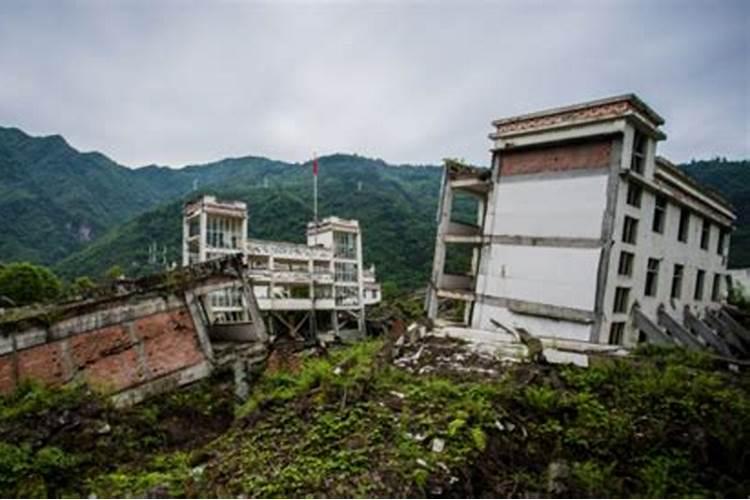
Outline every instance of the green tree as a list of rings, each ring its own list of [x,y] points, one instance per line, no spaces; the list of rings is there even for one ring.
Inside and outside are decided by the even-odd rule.
[[[0,272],[0,295],[8,298],[16,305],[20,306],[38,302],[44,302],[53,300],[59,297],[62,288],[61,283],[55,274],[45,267],[25,262],[7,264]]]
[[[112,265],[105,273],[105,278],[110,281],[114,281],[124,276],[124,273],[120,265]]]
[[[87,276],[80,276],[73,281],[70,286],[69,291],[69,295],[74,296],[79,296],[84,295],[88,292],[96,288],[96,283]]]

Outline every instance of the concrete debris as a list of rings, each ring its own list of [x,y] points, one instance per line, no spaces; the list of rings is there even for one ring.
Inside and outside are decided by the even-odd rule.
[[[427,436],[423,434],[413,434],[409,432],[405,433],[406,437],[413,440],[417,442],[423,442],[426,438]]]
[[[565,484],[570,472],[570,469],[566,461],[555,460],[549,464],[547,472],[547,493],[554,496],[563,495],[566,489]]]
[[[197,466],[196,466],[191,469],[191,476],[194,478],[200,477],[203,473],[205,469],[207,464],[202,464]]]
[[[445,445],[445,440],[440,438],[434,438],[432,442],[432,451],[436,453],[442,453],[444,449]]]

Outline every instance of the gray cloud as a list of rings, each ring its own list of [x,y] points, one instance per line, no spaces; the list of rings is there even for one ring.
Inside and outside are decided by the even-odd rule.
[[[634,90],[666,118],[669,138],[660,151],[678,162],[715,155],[750,158],[750,3],[742,1],[641,1],[393,2],[363,3],[314,2],[276,3],[172,1],[133,1],[89,2],[4,0],[0,5],[0,124],[18,126],[34,134],[62,133],[78,149],[100,151],[129,166],[157,163],[175,166],[252,153],[287,160],[304,160],[313,153],[354,152],[395,162],[433,163],[448,155],[487,164],[491,119]]]

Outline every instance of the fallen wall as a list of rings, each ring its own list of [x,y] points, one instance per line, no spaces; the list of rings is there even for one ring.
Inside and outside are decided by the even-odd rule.
[[[81,381],[104,393],[116,395],[116,401],[123,403],[135,402],[149,395],[205,377],[211,372],[213,353],[199,305],[193,302],[213,288],[227,285],[235,280],[225,262],[202,264],[170,274],[148,278],[123,292],[100,298],[19,313],[16,317],[0,319],[0,392],[8,393],[25,380],[34,379],[50,385]]]

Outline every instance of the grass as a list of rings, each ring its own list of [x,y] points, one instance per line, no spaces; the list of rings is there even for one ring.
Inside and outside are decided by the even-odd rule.
[[[218,392],[221,382],[213,381],[125,410],[113,410],[81,387],[49,389],[31,385],[0,399],[0,492],[5,496],[152,496],[353,497],[496,496],[669,497],[711,496],[746,497],[750,492],[750,462],[746,457],[750,442],[749,376],[725,371],[706,356],[675,349],[643,348],[627,359],[603,359],[587,369],[521,363],[499,368],[497,377],[448,373],[414,374],[386,363],[382,341],[367,341],[345,349],[331,350],[327,356],[305,356],[290,369],[267,371],[254,383],[250,400],[233,409],[230,387]],[[103,422],[112,428],[101,434]],[[56,428],[61,418],[69,422]]]

